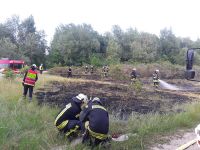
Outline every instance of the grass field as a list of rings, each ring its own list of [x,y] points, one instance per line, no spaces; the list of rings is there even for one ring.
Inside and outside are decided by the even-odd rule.
[[[32,149],[56,149],[56,147],[64,145],[68,145],[65,139],[57,136],[57,129],[53,126],[54,119],[59,109],[55,107],[52,107],[44,105],[39,106],[34,98],[32,103],[22,99],[22,87],[20,78],[16,78],[16,79],[12,81],[4,79],[0,79],[0,145],[0,149],[4,150],[17,149],[23,150]],[[185,107],[185,112],[174,114],[168,114],[164,115],[156,114],[139,115],[134,114],[130,117],[128,121],[123,121],[116,118],[110,117],[110,134],[115,133],[135,133],[136,135],[123,142],[111,142],[111,149],[125,149],[136,150],[143,149],[147,149],[149,144],[157,140],[156,136],[163,135],[173,133],[180,129],[192,128],[196,126],[200,121],[200,103],[195,102],[197,103],[189,104],[179,107]],[[50,76],[48,75],[44,75],[39,78],[36,88],[46,86],[49,81],[53,81],[68,82],[75,79],[65,79],[61,77]],[[62,149],[90,149],[81,144],[74,147],[67,146]],[[75,80],[78,82],[80,80]]]

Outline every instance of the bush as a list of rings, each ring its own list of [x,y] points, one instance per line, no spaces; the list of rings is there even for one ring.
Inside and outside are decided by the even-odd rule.
[[[114,65],[116,66],[111,66],[110,69],[110,73],[113,79],[122,80],[126,79],[126,77],[123,71],[122,70],[120,65]]]
[[[16,76],[13,70],[9,69],[7,70],[6,70],[5,74],[5,78],[10,79],[12,79],[13,80]]]
[[[142,88],[142,84],[140,80],[136,79],[133,83],[132,81],[132,85],[131,83],[129,87],[134,90],[136,95],[137,95],[141,92]]]
[[[105,62],[105,60],[103,60],[104,58],[100,56],[96,56],[94,55],[90,57],[90,61],[91,65],[95,66],[99,66],[97,67],[102,66],[103,66]]]

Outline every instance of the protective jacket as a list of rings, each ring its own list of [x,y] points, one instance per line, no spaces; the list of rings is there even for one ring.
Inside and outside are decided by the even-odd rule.
[[[89,134],[93,137],[97,139],[102,140],[106,139],[108,137],[109,125],[109,118],[107,110],[102,106],[100,102],[94,101],[95,102],[90,102],[83,111],[80,116],[80,121],[85,122],[89,121],[89,125],[85,128],[88,130],[89,130]]]
[[[72,76],[72,69],[70,67],[67,72],[67,76],[70,77]]]
[[[158,73],[154,73],[153,76],[153,82],[159,82],[159,74]]]
[[[136,71],[134,69],[131,73],[131,78],[136,78],[137,76]]]
[[[90,72],[93,73],[94,71],[94,67],[92,65],[90,68]]]
[[[55,120],[54,125],[59,129],[57,130],[62,131],[66,133],[67,132],[71,129],[74,129],[72,130],[71,130],[69,134],[72,132],[73,132],[79,128],[81,128],[81,123],[80,125],[79,117],[81,110],[81,104],[80,100],[79,100],[75,97],[74,96],[67,105],[60,111]]]
[[[29,69],[26,73],[23,80],[24,84],[27,85],[34,86],[36,81],[37,81],[38,77],[37,75],[37,71],[33,70],[34,69]]]

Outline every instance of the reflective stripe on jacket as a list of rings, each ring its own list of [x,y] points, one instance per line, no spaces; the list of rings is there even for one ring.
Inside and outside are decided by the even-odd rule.
[[[89,126],[89,121],[88,123],[88,127],[87,128],[89,132],[89,133],[92,137],[102,140],[106,140],[104,139],[108,138],[108,134],[97,133],[91,130]]]

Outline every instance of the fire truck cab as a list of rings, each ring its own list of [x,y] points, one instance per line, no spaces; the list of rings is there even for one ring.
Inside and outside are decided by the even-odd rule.
[[[19,72],[20,74],[20,68],[21,70],[24,66],[24,61],[22,60],[14,60],[4,59],[0,59],[0,73],[5,73],[6,70],[10,69],[14,71],[14,73],[18,74]]]

